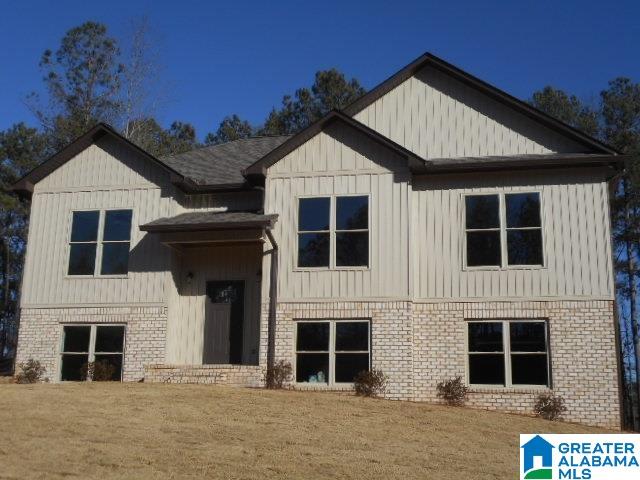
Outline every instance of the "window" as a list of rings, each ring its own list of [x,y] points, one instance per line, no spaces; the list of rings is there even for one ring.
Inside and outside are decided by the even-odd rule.
[[[359,320],[341,320],[337,321],[301,321],[297,323],[296,340],[296,383],[322,383],[326,384],[345,383],[352,383],[356,375],[362,371],[368,371],[370,367],[370,346],[369,321]]]
[[[70,251],[68,273],[70,275],[93,275],[95,267],[99,217],[99,211],[73,211],[71,238],[70,239]]]
[[[539,193],[526,193],[477,195],[465,196],[466,265],[470,267],[496,267],[538,265],[543,265],[542,234]]]
[[[121,325],[67,325],[63,327],[61,355],[61,381],[81,381],[86,379],[88,364],[93,362],[111,366],[112,372],[111,380],[120,382],[122,375],[125,327]]]
[[[100,211],[73,211],[70,244],[68,275],[84,275],[91,276],[96,274],[96,265],[100,265],[100,275],[122,275],[128,273],[128,269],[132,216],[132,210],[114,210]]]
[[[299,200],[298,239],[298,267],[329,267],[330,243],[330,197],[322,197],[320,198],[305,198]]]
[[[547,343],[547,331],[546,322],[540,321],[501,321],[499,322],[469,322],[468,327],[468,368],[469,384],[473,385],[530,386],[549,386],[548,348]]]
[[[298,267],[366,267],[369,263],[369,221],[368,196],[339,196],[329,197],[300,198],[298,216]]]

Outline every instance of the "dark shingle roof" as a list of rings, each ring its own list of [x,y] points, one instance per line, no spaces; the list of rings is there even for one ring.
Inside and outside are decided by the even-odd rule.
[[[188,212],[172,217],[161,218],[140,226],[140,230],[144,231],[155,232],[191,231],[202,230],[211,230],[249,228],[260,228],[273,225],[278,216],[276,215],[267,215],[248,212]]]
[[[199,185],[229,185],[244,184],[245,180],[241,171],[258,160],[287,140],[291,136],[285,135],[283,136],[267,136],[242,139],[218,145],[204,147],[180,154],[160,158],[162,162]]]

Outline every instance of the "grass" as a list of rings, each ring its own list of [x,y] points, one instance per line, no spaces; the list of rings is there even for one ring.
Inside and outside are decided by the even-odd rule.
[[[311,478],[344,479],[517,479],[520,433],[572,433],[601,431],[596,429],[512,415],[433,405],[359,398],[346,394],[239,389],[198,385],[131,384],[94,384],[56,385],[0,385],[0,479],[44,478],[49,479],[176,479],[209,478],[240,479]]]

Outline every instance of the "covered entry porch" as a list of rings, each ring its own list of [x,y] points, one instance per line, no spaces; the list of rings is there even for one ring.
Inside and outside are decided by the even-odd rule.
[[[273,254],[273,246],[268,239],[268,231],[276,220],[276,216],[242,212],[197,212],[158,220],[140,227],[157,236],[158,240],[172,250],[172,268],[167,287],[169,295],[167,328],[166,363],[161,365],[150,365],[145,368],[145,378],[151,381],[190,383],[217,383],[254,385],[262,380],[262,369],[258,366],[260,355],[260,308],[263,291],[263,259]]]

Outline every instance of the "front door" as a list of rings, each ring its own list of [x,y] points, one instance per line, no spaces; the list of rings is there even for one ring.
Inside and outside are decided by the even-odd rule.
[[[243,355],[244,294],[244,281],[211,281],[206,283],[206,293],[207,297],[205,319],[203,358],[203,364],[241,364]]]

